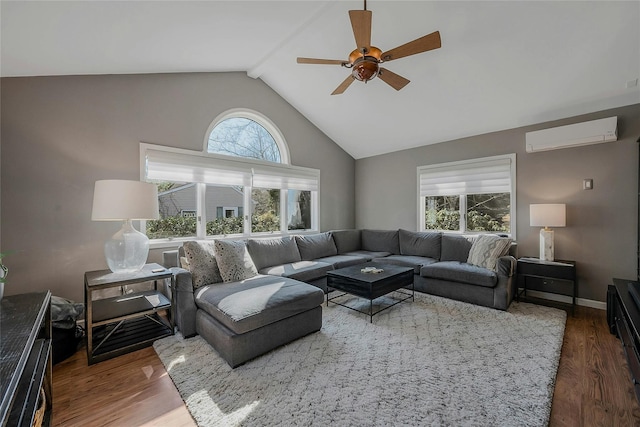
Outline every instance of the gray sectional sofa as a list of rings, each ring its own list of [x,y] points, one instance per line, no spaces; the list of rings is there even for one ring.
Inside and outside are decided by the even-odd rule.
[[[503,310],[507,309],[514,296],[514,279],[516,264],[514,244],[507,248],[511,254],[498,257],[494,268],[486,268],[468,263],[470,251],[477,236],[466,236],[429,232],[416,232],[405,230],[338,230],[310,235],[246,240],[246,249],[258,273],[254,278],[226,283],[212,283],[195,289],[190,271],[179,267],[181,250],[164,252],[165,267],[173,267],[176,278],[174,298],[176,325],[185,337],[201,334],[233,368],[274,348],[320,329],[322,324],[322,305],[327,288],[326,273],[331,270],[372,261],[414,267],[414,289],[427,293]]]

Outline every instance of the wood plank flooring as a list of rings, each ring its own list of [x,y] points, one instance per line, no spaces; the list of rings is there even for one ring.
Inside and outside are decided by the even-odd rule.
[[[88,367],[84,349],[54,367],[53,380],[53,426],[172,426],[196,426],[162,364],[152,348],[148,348]],[[632,389],[630,375],[620,341],[609,333],[605,311],[578,306],[575,317],[568,317],[551,413],[550,426],[640,426],[640,408]]]

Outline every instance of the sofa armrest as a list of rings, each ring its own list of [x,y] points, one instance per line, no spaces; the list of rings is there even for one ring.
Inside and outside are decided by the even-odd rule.
[[[175,287],[173,295],[173,299],[175,318],[175,322],[182,335],[186,338],[196,334],[196,315],[197,307],[195,303],[191,272],[187,270],[177,267],[172,267],[171,270],[175,278]]]
[[[507,310],[516,293],[515,285],[516,281],[515,279],[517,260],[512,256],[508,255],[499,258],[496,265],[496,269],[498,276],[498,282],[494,291],[494,308],[503,310]]]
[[[517,261],[513,256],[508,255],[499,258],[496,265],[496,272],[500,275],[510,277],[514,275],[516,271]]]

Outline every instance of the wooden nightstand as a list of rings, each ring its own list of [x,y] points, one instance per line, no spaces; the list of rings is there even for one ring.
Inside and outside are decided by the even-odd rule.
[[[572,314],[575,314],[575,309],[578,284],[576,269],[576,262],[568,260],[543,261],[537,258],[520,258],[517,262],[517,284],[518,290],[516,294],[516,300],[519,301],[521,293],[526,296],[527,290],[532,290],[568,296],[572,297]]]

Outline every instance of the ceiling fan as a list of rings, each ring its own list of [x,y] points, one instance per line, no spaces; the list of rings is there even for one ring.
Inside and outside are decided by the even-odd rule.
[[[340,65],[352,70],[350,75],[333,91],[332,95],[342,94],[354,80],[366,82],[378,77],[395,89],[400,90],[411,81],[380,66],[380,65],[389,61],[439,48],[441,47],[440,32],[436,31],[390,50],[383,52],[377,47],[371,45],[371,28],[372,12],[366,9],[366,0],[364,0],[364,10],[350,10],[349,14],[357,48],[350,53],[348,61],[297,57],[297,63],[304,64]]]

